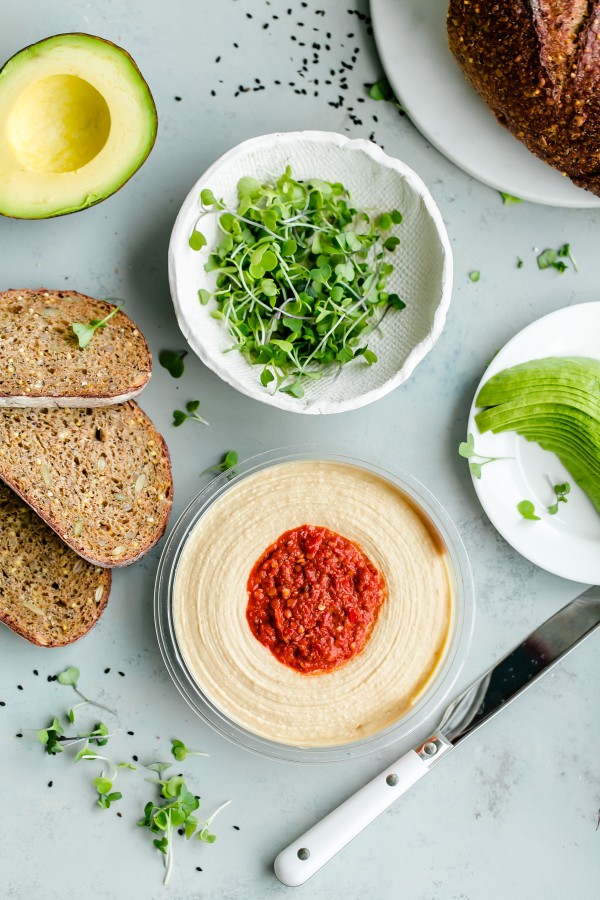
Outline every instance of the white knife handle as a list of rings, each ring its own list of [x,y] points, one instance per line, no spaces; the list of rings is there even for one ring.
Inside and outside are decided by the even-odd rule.
[[[274,864],[275,874],[282,883],[289,886],[297,886],[304,883],[423,776],[429,771],[428,765],[415,751],[411,750],[311,828],[278,855]]]

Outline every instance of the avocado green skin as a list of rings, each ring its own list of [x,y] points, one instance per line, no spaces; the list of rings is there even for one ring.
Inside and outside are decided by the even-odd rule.
[[[149,87],[135,62],[128,52],[110,40],[83,32],[69,32],[50,36],[23,48],[8,59],[0,69],[0,79],[21,55],[38,54],[41,48],[49,41],[66,37],[78,37],[92,40],[96,42],[101,42],[114,48],[121,54],[126,57],[147,91],[150,104],[150,109],[152,121],[151,138],[146,151],[136,168],[120,183],[113,189],[101,196],[89,193],[78,206],[57,210],[51,213],[40,215],[17,215],[5,212],[0,208],[0,215],[4,217],[23,220],[46,219],[65,215],[84,210],[101,202],[121,189],[136,173],[147,159],[155,144],[158,127],[158,116],[155,102]]]
[[[578,357],[553,357],[522,364],[504,370],[491,378],[480,391],[476,399],[477,405],[487,407],[474,417],[480,433],[514,431],[548,451],[555,453],[574,480],[589,497],[596,509],[600,514],[600,361]]]

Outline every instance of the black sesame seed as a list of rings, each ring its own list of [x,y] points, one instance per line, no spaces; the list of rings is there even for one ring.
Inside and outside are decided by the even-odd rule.
[[[123,677],[125,677],[125,673],[121,671],[119,671],[118,674]]]
[[[0,706],[4,707],[6,705],[5,701],[0,701]]]
[[[236,825],[233,826],[234,830],[240,831],[240,827]]]
[[[233,47],[237,49],[239,48],[239,45],[237,43],[233,43]]]
[[[213,88],[213,90],[211,90],[211,96],[215,97],[216,96],[216,92]]]
[[[184,834],[184,830],[180,828],[178,830],[178,834],[182,836]]]
[[[196,871],[202,872],[203,871],[201,867],[199,866],[197,866],[196,869]]]
[[[104,671],[104,674],[108,674],[110,672],[110,668],[106,668]]]
[[[174,97],[175,101],[179,102],[183,99],[180,96],[176,96]]]
[[[265,22],[262,26],[263,29],[268,29],[269,25],[268,21],[266,24]]]
[[[23,736],[23,734],[21,733],[17,733],[15,736],[18,738],[22,738]]]
[[[117,812],[116,814],[118,817],[122,817],[122,813],[121,812]]]
[[[221,56],[218,56],[217,58],[216,56],[215,63],[219,63],[221,59]]]
[[[21,685],[17,685],[18,690],[24,690],[23,686]]]
[[[127,734],[131,736],[135,735],[134,734],[134,732],[132,731],[128,731]]]
[[[137,755],[133,755],[132,758],[136,763],[138,761],[138,757]]]
[[[34,675],[37,676],[39,675],[39,673],[37,669],[34,669],[33,672]]]
[[[48,787],[51,788],[53,786],[53,782],[51,779],[48,783]]]

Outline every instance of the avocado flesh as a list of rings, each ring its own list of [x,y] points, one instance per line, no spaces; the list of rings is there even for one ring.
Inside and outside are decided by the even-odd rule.
[[[477,405],[488,407],[475,415],[475,421],[481,433],[514,431],[548,451],[555,453],[574,480],[589,497],[596,509],[600,514],[600,361],[583,357],[550,357],[506,369],[491,378],[480,391],[476,399]]]
[[[24,49],[11,58],[0,71],[0,214],[25,219],[43,218],[74,212],[99,202],[118,190],[143,163],[153,146],[157,128],[156,109],[148,87],[132,59],[124,50],[100,38],[83,34],[64,34],[49,38]]]

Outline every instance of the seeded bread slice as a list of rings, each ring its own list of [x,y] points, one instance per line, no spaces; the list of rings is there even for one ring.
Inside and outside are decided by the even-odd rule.
[[[77,338],[71,327],[73,323],[87,324],[92,320],[101,320],[116,308],[113,304],[70,291],[41,290],[10,290],[0,294],[0,407],[79,407],[108,405],[122,402],[138,395],[149,380],[152,366],[151,355],[145,340],[133,322],[120,310],[101,328],[97,329],[87,347],[80,349]]]
[[[0,409],[0,476],[78,554],[96,565],[109,567],[129,565],[149,550],[161,537],[166,527],[172,504],[172,478],[167,447],[150,420],[133,400],[117,406],[80,409]]]
[[[88,632],[98,620],[107,603],[111,582],[111,571],[93,565],[77,556],[19,497],[5,485],[0,482],[0,620],[31,643],[46,647],[59,647],[76,641]]]

